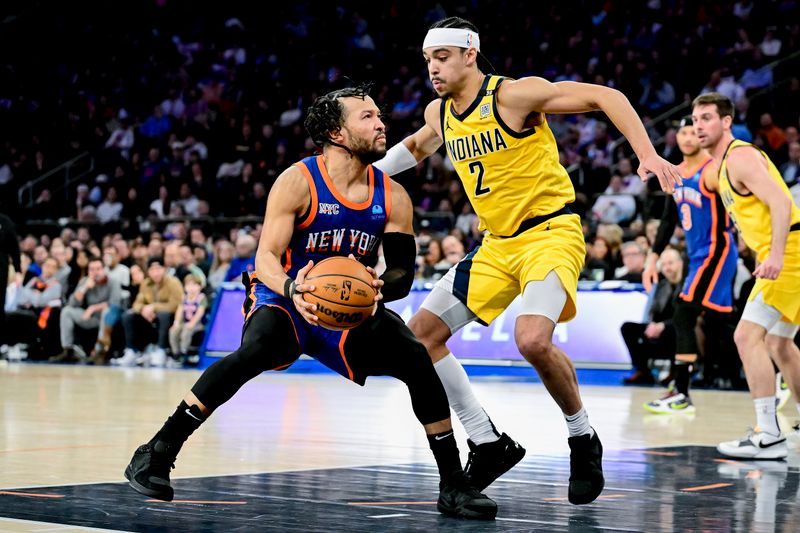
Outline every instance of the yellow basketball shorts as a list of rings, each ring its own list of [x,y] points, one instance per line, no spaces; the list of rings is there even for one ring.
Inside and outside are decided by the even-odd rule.
[[[489,324],[503,312],[531,281],[542,281],[552,270],[556,273],[567,293],[567,300],[559,318],[559,323],[571,320],[576,315],[576,295],[578,278],[585,261],[585,244],[579,215],[570,214],[557,216],[514,237],[504,238],[487,235],[481,246],[471,252],[455,266],[451,292],[474,313],[482,323]]]
[[[777,279],[773,280],[768,280],[761,278],[757,279],[749,296],[748,301],[754,300],[761,293],[764,303],[780,311],[784,321],[796,325],[800,324],[800,248],[787,246],[783,267]]]

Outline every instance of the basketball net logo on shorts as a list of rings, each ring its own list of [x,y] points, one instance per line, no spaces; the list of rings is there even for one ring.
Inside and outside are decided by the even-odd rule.
[[[343,244],[346,248],[345,240],[345,236],[349,235],[349,249],[344,249],[345,252],[360,256],[365,256],[371,254],[381,240],[378,237],[359,230],[353,229],[342,228],[309,233],[305,252],[310,253],[339,252],[343,251]]]

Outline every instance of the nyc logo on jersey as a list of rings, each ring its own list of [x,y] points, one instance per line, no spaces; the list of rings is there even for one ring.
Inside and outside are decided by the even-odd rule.
[[[339,215],[340,204],[335,204],[325,203],[319,202],[319,214],[326,215]]]

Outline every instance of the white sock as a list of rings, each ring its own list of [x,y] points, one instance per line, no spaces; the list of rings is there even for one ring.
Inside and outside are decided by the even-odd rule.
[[[758,398],[753,399],[757,418],[757,425],[760,430],[775,436],[779,436],[781,432],[778,425],[776,414],[776,408],[774,396]]]
[[[497,441],[500,435],[496,430],[490,419],[474,395],[466,373],[463,367],[453,354],[449,354],[434,364],[435,369],[445,389],[450,405],[463,425],[470,439],[477,445]]]
[[[565,415],[565,420],[566,420],[570,437],[573,437],[588,434],[591,436],[594,433],[589,423],[588,414],[583,406],[578,412],[572,415]]]

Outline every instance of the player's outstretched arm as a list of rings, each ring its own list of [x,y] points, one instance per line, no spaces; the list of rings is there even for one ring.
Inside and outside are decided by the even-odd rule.
[[[391,196],[392,200],[392,209],[384,230],[383,247],[386,269],[381,278],[383,282],[382,292],[385,301],[392,301],[405,297],[409,292],[412,286],[416,267],[416,245],[413,232],[413,208],[410,198],[402,186],[392,180]]]
[[[389,149],[384,157],[373,165],[389,175],[394,175],[414,167],[418,162],[423,160],[435,152],[443,144],[439,115],[442,101],[438,99],[430,103],[425,110],[425,123],[418,131],[407,137],[401,142]]]
[[[534,111],[554,114],[581,113],[601,110],[606,114],[631,144],[640,162],[638,173],[643,180],[647,179],[648,172],[656,175],[663,190],[671,193],[675,186],[682,183],[681,175],[675,167],[657,154],[638,115],[624,94],[617,90],[600,85],[572,82],[562,82],[552,83],[542,78],[528,77],[502,84],[497,98],[502,107],[525,116]]]
[[[304,301],[297,293],[314,289],[304,284],[305,274],[312,267],[311,262],[300,270],[295,281],[287,276],[281,263],[281,257],[289,245],[294,229],[296,219],[309,208],[310,192],[308,183],[300,170],[291,166],[278,177],[269,194],[263,227],[256,255],[255,267],[258,279],[273,291],[291,298],[298,310],[307,321],[315,324],[318,318],[312,313],[315,306]]]
[[[769,255],[754,271],[754,276],[769,279],[776,279],[782,269],[785,249],[790,227],[792,201],[770,175],[766,159],[754,148],[739,148],[731,151],[727,164],[729,178],[740,192],[744,187],[767,205],[770,211],[772,235]]]
[[[656,237],[651,250],[648,254],[643,275],[643,284],[648,294],[658,281],[658,276],[657,261],[661,254],[669,244],[677,225],[679,216],[677,209],[677,204],[672,196],[666,196],[661,220]]]

